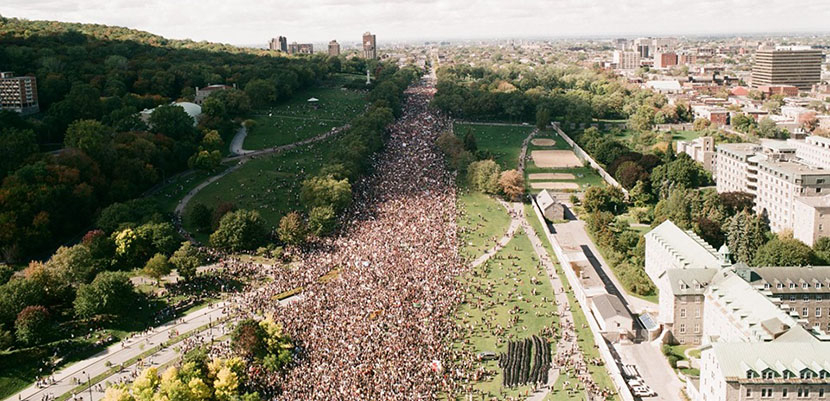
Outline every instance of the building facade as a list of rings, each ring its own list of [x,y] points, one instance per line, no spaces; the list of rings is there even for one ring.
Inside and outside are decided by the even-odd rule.
[[[758,165],[757,182],[758,186],[756,194],[755,205],[756,212],[766,214],[769,220],[771,229],[775,232],[787,229],[793,229],[795,220],[795,201],[797,197],[804,197],[815,196],[830,193],[830,171],[809,166],[796,161],[767,159],[759,161]]]
[[[808,197],[798,197],[795,201],[793,237],[803,242],[809,246],[814,246],[817,240],[822,237],[830,237],[830,194],[828,195]]]
[[[745,278],[755,289],[769,298],[785,312],[805,323],[806,327],[830,332],[830,266],[802,266],[785,267],[777,266],[775,267],[758,267],[748,270]]]
[[[276,51],[280,51],[286,53],[288,52],[287,38],[283,36],[279,36],[278,38],[272,38],[269,42],[269,50]]]
[[[714,172],[715,158],[716,155],[714,137],[700,137],[693,140],[677,142],[677,154],[685,153],[703,166],[706,171]]]
[[[822,54],[821,50],[807,47],[779,47],[759,49],[755,55],[755,61],[752,72],[752,86],[757,87],[765,85],[792,85],[801,90],[810,90],[813,84],[821,82],[821,72]]]
[[[363,34],[362,40],[363,52],[363,57],[367,59],[377,59],[377,50],[376,35],[367,32]]]
[[[331,56],[338,56],[341,54],[341,50],[340,45],[336,40],[333,40],[329,42],[328,47],[328,55]]]
[[[20,76],[16,77],[12,72],[0,72],[0,110],[10,110],[25,115],[39,112],[39,108],[36,78],[33,76]]]
[[[639,53],[630,51],[620,51],[618,50],[613,52],[613,58],[612,62],[616,65],[616,68],[624,70],[628,70],[639,69],[641,62],[641,57]]]
[[[715,173],[717,189],[717,193],[730,192],[745,192],[755,195],[757,187],[757,163],[756,154],[761,151],[761,146],[750,143],[738,143],[736,144],[721,144],[716,146]]]
[[[194,103],[198,105],[202,105],[205,99],[215,92],[225,90],[232,89],[233,87],[227,85],[219,84],[209,85],[203,88],[196,87],[195,90]]]
[[[314,53],[313,44],[300,44],[293,42],[288,45],[288,52],[291,54],[305,54],[309,55]]]

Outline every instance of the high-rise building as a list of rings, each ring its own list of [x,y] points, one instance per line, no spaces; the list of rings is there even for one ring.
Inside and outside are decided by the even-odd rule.
[[[672,52],[668,52],[664,53],[662,52],[658,52],[654,54],[654,68],[659,69],[666,69],[670,67],[678,65],[678,57],[676,53]]]
[[[269,50],[275,51],[288,52],[287,38],[283,36],[279,36],[279,38],[272,38],[269,42]]]
[[[333,40],[329,42],[328,49],[328,55],[331,56],[339,56],[341,51],[339,43],[335,40]]]
[[[755,57],[755,62],[752,72],[752,86],[756,88],[760,86],[791,85],[801,90],[809,90],[813,84],[819,83],[821,79],[821,72],[822,54],[821,50],[803,46],[794,46],[792,47],[762,48],[757,51]]]
[[[625,70],[629,70],[636,69],[640,67],[641,60],[641,56],[638,52],[630,51],[622,51],[616,50],[613,54],[613,63],[616,64],[616,68]]]
[[[377,57],[376,39],[376,35],[371,34],[370,32],[363,33],[363,54],[364,58],[369,59],[376,59]]]
[[[288,52],[291,54],[313,54],[313,44],[298,44],[297,42],[293,42],[288,45]]]
[[[36,79],[34,76],[25,76],[15,77],[12,72],[0,72],[0,109],[10,110],[15,111],[21,114],[30,114],[39,112]]]

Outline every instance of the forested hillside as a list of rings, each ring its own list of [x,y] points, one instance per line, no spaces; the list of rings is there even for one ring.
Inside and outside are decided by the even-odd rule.
[[[134,198],[167,176],[185,169],[198,151],[217,152],[217,135],[227,143],[239,118],[253,108],[289,97],[297,90],[310,85],[341,69],[340,59],[321,56],[285,57],[263,51],[202,42],[168,40],[145,32],[115,27],[0,18],[0,70],[37,77],[41,113],[23,118],[12,112],[0,112],[0,259],[19,261],[52,249],[61,241],[86,228],[99,210],[109,204]],[[196,128],[181,107],[164,106],[153,113],[150,128],[138,118],[136,112],[179,100],[192,100],[195,88],[218,83],[237,86],[238,90],[229,90],[210,97],[203,106],[204,116]]]

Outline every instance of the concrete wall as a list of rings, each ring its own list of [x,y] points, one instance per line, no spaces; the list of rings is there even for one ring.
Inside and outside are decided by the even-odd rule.
[[[581,285],[581,281],[571,267],[569,261],[561,247],[551,233],[540,209],[534,198],[532,198],[532,205],[536,215],[543,227],[544,235],[551,245],[568,281],[571,285],[580,307],[585,315],[594,338],[595,343],[598,347],[599,353],[620,397],[624,401],[634,401],[634,397],[624,379],[617,361],[613,356],[607,343],[601,333],[600,327],[592,317],[591,310],[585,295],[584,290]]]
[[[553,123],[553,127],[558,134],[571,146],[574,153],[581,161],[586,162],[597,171],[600,176],[608,183],[613,186],[620,188],[627,198],[629,196],[628,191],[619,184],[616,179],[606,172],[602,166],[598,163],[566,134],[560,129],[558,123]]]

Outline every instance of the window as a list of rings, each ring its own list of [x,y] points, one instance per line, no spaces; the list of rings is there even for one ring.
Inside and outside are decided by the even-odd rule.
[[[770,289],[770,284],[768,283],[764,283],[764,289]]]
[[[787,379],[792,378],[793,376],[792,372],[788,370],[784,372],[784,378]]]
[[[801,379],[811,379],[813,376],[813,372],[809,370],[806,369],[801,371],[800,376]]]
[[[754,376],[754,372],[751,370],[747,370],[746,374],[746,378],[748,379],[752,379]]]
[[[794,289],[796,287],[795,284],[796,283],[790,283],[789,286],[790,289]]]
[[[796,296],[794,295],[790,295],[789,299],[790,301],[794,301],[796,300]]]
[[[822,308],[819,307],[815,308],[815,317],[821,317],[821,309]]]
[[[807,307],[803,307],[802,310],[802,317],[808,317],[808,309]]]
[[[801,398],[805,398],[809,397],[809,388],[799,388],[797,391],[797,397]]]
[[[805,283],[802,284],[802,288],[804,289],[808,289],[809,288],[809,284],[805,282]]]
[[[680,333],[684,333],[686,332],[686,328],[685,324],[681,323],[679,327],[679,331]]]
[[[746,397],[752,397],[752,390],[749,388],[747,388],[746,391]]]
[[[701,316],[701,311],[700,309],[696,309],[695,312],[695,318],[700,318]]]
[[[771,370],[766,370],[763,374],[763,378],[766,379],[773,379],[774,377],[774,372]]]
[[[686,316],[686,310],[685,308],[681,308],[680,311],[680,318],[685,318]]]
[[[773,392],[772,388],[763,388],[765,389],[761,389],[761,397],[764,398],[770,398],[773,396]]]
[[[694,333],[700,333],[700,324],[698,323],[696,323],[694,327]]]
[[[802,299],[804,302],[808,302],[810,298],[809,295],[803,295]]]
[[[824,388],[820,388],[818,391],[818,394],[820,398],[823,398],[824,396],[825,390]]]
[[[783,284],[779,282],[779,283],[776,284],[776,288],[778,289],[782,289],[783,288]]]
[[[821,379],[826,379],[828,376],[827,371],[823,370],[819,373],[820,380]]]
[[[788,397],[788,389],[786,388],[782,388],[781,395],[782,393],[782,398],[784,398]]]

